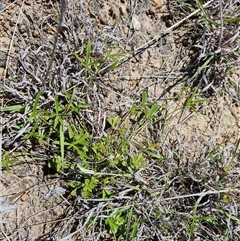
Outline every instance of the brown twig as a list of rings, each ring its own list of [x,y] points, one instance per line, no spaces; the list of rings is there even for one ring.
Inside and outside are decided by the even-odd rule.
[[[61,0],[60,12],[60,16],[57,29],[55,38],[53,46],[53,48],[50,61],[46,72],[42,81],[42,86],[44,89],[46,82],[46,80],[48,76],[51,69],[55,54],[57,43],[59,35],[61,29],[61,25],[63,20],[63,16],[66,8],[66,2],[65,0]]]

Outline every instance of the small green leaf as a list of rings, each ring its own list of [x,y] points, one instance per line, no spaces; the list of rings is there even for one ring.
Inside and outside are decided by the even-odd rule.
[[[33,106],[32,111],[35,115],[36,113],[36,112],[39,101],[41,95],[41,91],[39,91],[36,96]]]
[[[133,157],[132,155],[131,161],[134,167],[139,168],[141,168],[145,166],[141,163],[144,161],[144,157],[140,155],[141,156],[135,155]]]
[[[92,44],[90,39],[89,38],[87,43],[86,50],[86,66],[89,66],[90,64],[90,60],[91,48],[91,44]]]
[[[150,156],[160,160],[161,162],[164,158],[164,157],[154,152],[142,147],[142,146],[135,142],[134,141],[134,145],[138,148],[143,152],[149,155]]]
[[[14,106],[9,106],[1,107],[1,111],[4,111],[9,112],[7,111],[12,112],[22,112],[26,106],[27,105],[12,105]]]
[[[77,188],[76,188],[72,190],[71,193],[72,196],[76,196],[77,194]]]
[[[74,135],[74,133],[70,125],[68,128],[68,134],[70,139],[73,139]]]
[[[99,181],[98,180],[98,179],[93,176],[92,175],[91,179],[85,179],[85,184],[84,182],[82,193],[83,197],[87,198],[91,197],[92,193],[92,192],[97,185]]]
[[[142,93],[142,98],[141,103],[144,105],[146,103],[148,96],[147,91],[144,90]]]
[[[90,106],[90,105],[84,102],[78,102],[77,105],[79,108],[89,108]]]
[[[4,167],[5,167],[8,172],[9,170],[9,165],[17,162],[19,160],[15,159],[10,159],[10,153],[9,151],[5,151],[2,159],[2,163]]]
[[[126,185],[126,188],[129,188],[133,190],[140,191],[142,190],[139,188],[139,186]]]
[[[157,104],[155,104],[150,108],[151,109],[147,111],[145,116],[147,120],[149,120],[153,118],[154,118],[154,116],[158,110],[160,106]]]
[[[106,220],[106,224],[109,225],[110,229],[113,234],[116,234],[119,228],[119,226],[115,221],[113,218],[109,218],[107,219]]]
[[[64,156],[64,149],[65,151],[64,144],[64,138],[63,125],[61,125],[59,126],[60,138],[60,143],[61,157],[63,163],[64,158],[65,154]]]
[[[127,227],[126,232],[127,230],[126,234],[126,238],[128,241],[129,237],[129,233],[132,219],[133,213],[133,205],[130,209],[130,210],[127,215]]]
[[[118,115],[117,117],[112,118],[114,117],[108,117],[108,119],[107,119],[109,123],[113,129],[116,129],[116,125],[121,121],[121,119]]]
[[[136,222],[134,222],[132,228],[131,236],[129,237],[134,238],[137,236],[138,230],[138,223]]]
[[[111,64],[110,69],[111,70],[117,69],[115,68],[118,66],[119,62],[120,61],[116,60]]]

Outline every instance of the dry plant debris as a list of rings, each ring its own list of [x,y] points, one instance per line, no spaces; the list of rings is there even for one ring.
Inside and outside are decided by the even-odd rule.
[[[238,0],[200,1],[177,0],[173,1],[73,1],[17,1],[1,2],[0,9],[0,36],[1,98],[1,190],[0,209],[2,240],[95,240],[238,240],[240,236],[239,201],[239,148],[240,140],[239,79],[240,74],[239,65],[240,51],[239,26],[240,6]]]

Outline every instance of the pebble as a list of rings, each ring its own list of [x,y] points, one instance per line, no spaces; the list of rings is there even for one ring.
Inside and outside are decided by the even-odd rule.
[[[162,8],[163,6],[163,1],[161,0],[156,2],[155,1],[155,6],[156,10],[158,10]]]
[[[29,200],[29,195],[25,194],[24,193],[21,197],[21,199],[24,203],[25,202]]]
[[[123,30],[125,35],[127,35],[129,31],[129,28],[126,26],[125,25]]]
[[[132,18],[132,22],[134,30],[141,30],[141,24],[137,17],[135,16],[137,15],[133,15]]]
[[[108,23],[106,18],[100,15],[99,18],[100,23],[103,25],[107,25]]]

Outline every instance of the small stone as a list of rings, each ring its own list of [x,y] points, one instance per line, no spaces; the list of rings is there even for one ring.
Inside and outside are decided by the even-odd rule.
[[[163,1],[161,0],[157,2],[155,2],[155,6],[156,10],[158,10],[162,8],[163,6]]]
[[[137,17],[134,15],[132,17],[132,23],[134,30],[140,30],[141,28],[141,24]]]
[[[106,18],[102,16],[99,16],[99,20],[102,25],[107,25],[107,23],[108,23]]]
[[[22,201],[25,202],[29,200],[29,196],[27,194],[23,194],[21,198]]]
[[[127,35],[129,31],[129,28],[126,26],[125,25],[123,30],[125,35]]]

